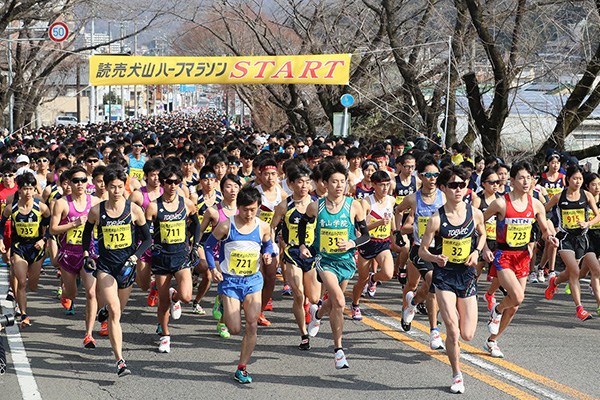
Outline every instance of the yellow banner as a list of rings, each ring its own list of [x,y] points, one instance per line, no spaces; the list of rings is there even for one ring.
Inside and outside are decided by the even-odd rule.
[[[253,57],[159,57],[95,55],[90,58],[90,84],[94,86],[111,85],[153,85],[186,84],[318,84],[348,85],[351,54],[326,55],[275,56]]]

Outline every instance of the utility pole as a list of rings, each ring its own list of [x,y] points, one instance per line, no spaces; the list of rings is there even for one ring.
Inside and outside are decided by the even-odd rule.
[[[124,121],[125,119],[125,104],[124,91],[124,87],[125,86],[121,85],[121,120]],[[120,26],[120,38],[121,36],[120,45],[120,53],[123,54],[124,52],[124,27],[123,22],[121,19]]]
[[[90,86],[89,109],[89,123],[94,125],[96,118],[95,119],[96,113],[96,106],[96,91],[94,86]],[[95,22],[93,18],[91,21],[91,46],[94,46],[95,30]],[[90,56],[94,55],[94,50],[90,50]]]
[[[137,121],[138,118],[138,96],[137,85],[134,85],[134,116]],[[134,37],[134,43],[133,56],[137,55],[137,33],[136,33]],[[134,22],[134,32],[137,32],[137,26],[136,22]]]

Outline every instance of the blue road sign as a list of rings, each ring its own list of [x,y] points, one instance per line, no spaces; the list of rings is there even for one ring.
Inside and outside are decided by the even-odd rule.
[[[341,104],[345,107],[351,107],[354,103],[354,98],[352,95],[348,94],[345,94],[341,96]]]

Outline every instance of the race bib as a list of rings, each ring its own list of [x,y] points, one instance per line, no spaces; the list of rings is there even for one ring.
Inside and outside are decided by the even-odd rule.
[[[406,196],[402,196],[398,195],[397,197],[396,195],[396,199],[395,204],[398,205],[401,203]]]
[[[376,228],[369,231],[369,233],[373,238],[378,239],[385,239],[390,237],[391,229],[391,223],[387,223],[389,224],[379,226]],[[371,220],[371,222],[376,222],[381,220]]]
[[[489,240],[496,240],[496,222],[495,217],[488,219],[485,224],[486,230],[486,239]]]
[[[580,228],[579,221],[585,221],[585,209],[570,209],[568,210],[561,210],[562,222],[563,227],[567,229],[576,229]]]
[[[39,236],[39,222],[16,222],[15,224],[17,232],[17,235],[23,238],[35,238]]]
[[[455,239],[443,238],[442,250],[442,254],[448,257],[448,262],[458,264],[462,264],[466,262],[470,254],[472,238],[470,237],[460,239]]]
[[[508,226],[507,224],[506,243],[511,247],[521,247],[527,245],[530,241],[530,236],[532,228],[532,224],[520,225],[509,224]]]
[[[143,169],[134,168],[130,168],[129,175],[129,176],[134,178],[138,180],[140,182],[142,182],[144,175]]]
[[[205,230],[204,233],[208,233],[212,232],[212,226],[210,223]],[[198,215],[198,218],[201,225],[203,220],[203,215]]]
[[[182,221],[166,221],[160,223],[160,234],[162,243],[171,244],[175,244],[184,243],[186,239],[186,226],[185,221],[181,220]]]
[[[84,227],[85,226],[81,225],[67,231],[67,237],[66,235],[67,243],[67,244],[76,245],[82,245],[82,236]]]
[[[546,190],[548,194],[549,198],[551,198],[556,195],[561,193],[563,190],[563,188],[546,188]]]
[[[425,231],[427,223],[430,218],[431,217],[419,216],[418,219],[418,235],[421,239]]]
[[[126,248],[132,245],[132,231],[131,227],[128,223],[127,225],[106,226],[102,226],[102,229],[104,241],[104,245],[106,249],[113,250]]]
[[[246,276],[255,274],[257,271],[257,261],[260,254],[256,251],[235,251],[235,250],[230,253],[229,262],[229,271],[236,275],[241,275]]]
[[[339,249],[337,242],[339,238],[343,238],[348,241],[348,233],[347,229],[320,229],[320,238],[321,252],[333,254],[338,253],[343,253],[347,251]]]
[[[295,245],[299,245],[298,230],[298,225],[294,224],[289,227],[289,239],[288,237],[289,242],[288,244],[293,246]],[[305,243],[307,247],[312,245],[314,243],[315,235],[315,224],[308,224],[306,228]]]
[[[271,224],[274,214],[274,212],[272,211],[261,210],[259,214],[259,219],[269,224]]]

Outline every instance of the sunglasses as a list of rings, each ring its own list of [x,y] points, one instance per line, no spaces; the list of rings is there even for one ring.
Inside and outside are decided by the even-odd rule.
[[[89,163],[95,163],[99,162],[99,159],[87,159],[86,162]]]
[[[417,167],[414,165],[403,165],[403,168],[408,169],[414,169]]]
[[[422,175],[427,178],[436,178],[441,174],[438,172],[425,172],[427,173],[423,173]]]
[[[133,144],[133,147],[139,148],[144,147],[143,144]]]
[[[501,182],[498,180],[486,180],[485,182],[491,185],[497,185]]]
[[[164,181],[166,185],[174,185],[172,184],[179,185],[181,182],[181,180],[175,179],[167,179]]]
[[[447,187],[451,189],[463,189],[467,186],[466,182],[451,182],[447,184]]]
[[[1,175],[4,177],[7,178],[12,178],[16,175],[13,173],[6,173]]]
[[[49,160],[45,158],[41,159],[39,159],[35,162],[48,162]]]
[[[88,180],[87,177],[79,177],[77,178],[72,178],[71,181],[74,184],[87,183]]]

